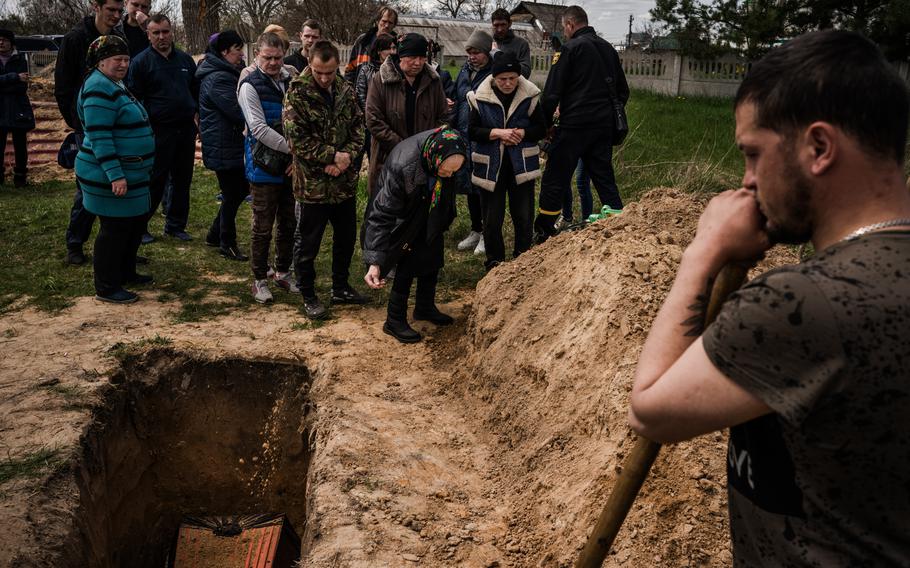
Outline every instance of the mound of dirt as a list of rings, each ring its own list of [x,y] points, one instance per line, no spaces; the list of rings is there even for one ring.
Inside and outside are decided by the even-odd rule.
[[[638,357],[648,329],[673,281],[684,248],[692,238],[703,203],[693,196],[670,189],[657,189],[627,207],[621,215],[596,223],[585,230],[561,235],[491,272],[478,286],[472,316],[468,324],[469,354],[456,387],[485,401],[477,418],[497,437],[502,460],[497,460],[494,485],[503,489],[498,499],[509,504],[510,533],[503,547],[518,565],[570,566],[601,509],[635,439],[626,422],[628,398]],[[725,435],[715,434],[663,449],[615,544],[607,565],[654,566],[728,566],[730,562],[725,486]],[[760,269],[797,260],[786,250],[774,250]]]

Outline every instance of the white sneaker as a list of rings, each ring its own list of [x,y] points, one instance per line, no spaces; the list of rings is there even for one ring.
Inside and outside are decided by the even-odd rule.
[[[482,233],[475,231],[471,231],[466,238],[461,241],[457,244],[457,250],[462,251],[467,251],[472,249],[476,247],[478,243],[482,240]]]
[[[474,250],[474,255],[485,255],[485,244],[483,239],[481,236],[481,238],[478,242]]]
[[[268,279],[263,279],[261,280],[254,280],[252,287],[252,293],[255,300],[259,303],[267,303],[273,301],[273,296],[268,286]]]
[[[278,287],[287,292],[295,294],[301,293],[290,272],[274,272],[271,278],[272,278]]]

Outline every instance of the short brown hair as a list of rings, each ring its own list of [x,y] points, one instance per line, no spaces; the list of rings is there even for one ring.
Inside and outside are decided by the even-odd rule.
[[[562,16],[563,20],[569,20],[581,25],[588,25],[588,17],[584,9],[576,5],[569,6],[564,12]]]
[[[306,27],[309,27],[310,29],[322,31],[320,23],[314,19],[308,19],[304,21],[301,27],[301,30]]]
[[[160,24],[165,21],[169,24],[171,24],[171,21],[167,15],[163,13],[156,13],[149,18],[149,23],[153,23]]]
[[[378,10],[375,20],[378,23],[382,18],[382,16],[388,13],[394,16],[395,23],[396,27],[398,23],[398,12],[393,8],[387,5],[385,6],[381,6]]]
[[[279,48],[286,52],[287,50],[287,43],[278,34],[271,32],[264,32],[257,38],[257,51],[264,47],[275,48]]]
[[[340,55],[338,50],[328,39],[320,39],[315,42],[308,55],[310,59],[318,59],[326,63],[334,59],[335,61],[340,63]]]
[[[494,11],[491,16],[491,22],[500,21],[507,21],[511,23],[511,16],[509,11],[503,8],[499,8]]]

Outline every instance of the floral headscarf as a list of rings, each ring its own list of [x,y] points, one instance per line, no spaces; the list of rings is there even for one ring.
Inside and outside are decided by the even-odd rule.
[[[432,132],[425,141],[422,148],[422,159],[424,167],[432,177],[436,178],[432,191],[430,202],[431,208],[435,207],[439,201],[444,179],[437,176],[439,167],[445,159],[453,155],[459,154],[467,157],[467,147],[463,138],[453,129],[443,126]]]
[[[90,45],[88,49],[86,61],[89,69],[93,69],[101,60],[118,55],[130,55],[128,44],[121,37],[114,35],[102,35],[95,39]]]

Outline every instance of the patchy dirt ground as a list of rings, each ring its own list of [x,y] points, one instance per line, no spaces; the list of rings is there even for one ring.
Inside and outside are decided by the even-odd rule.
[[[60,563],[86,539],[74,530],[86,509],[73,473],[86,471],[79,441],[105,414],[98,409],[112,392],[144,379],[138,370],[125,382],[108,350],[117,343],[145,340],[148,350],[135,361],[140,370],[185,363],[209,368],[230,359],[298,363],[308,369],[306,439],[309,446],[306,499],[303,566],[570,566],[582,544],[634,439],[624,421],[631,379],[644,336],[669,286],[701,207],[695,199],[671,190],[657,190],[617,217],[556,238],[490,273],[467,300],[444,307],[459,318],[450,330],[420,324],[429,337],[422,344],[403,346],[382,333],[383,307],[338,309],[334,321],[313,329],[293,310],[278,306],[252,309],[201,323],[173,324],[170,315],[176,306],[155,302],[151,292],[133,306],[111,306],[86,298],[56,316],[23,309],[0,318],[0,447],[10,456],[21,456],[41,448],[61,449],[69,461],[49,476],[17,479],[0,485],[0,566],[80,565]],[[610,566],[729,566],[722,435],[714,435],[664,449],[606,564]],[[770,264],[795,261],[786,251],[774,251]],[[219,377],[210,373],[200,379],[216,390]],[[110,481],[132,474],[110,470],[105,473]]]

